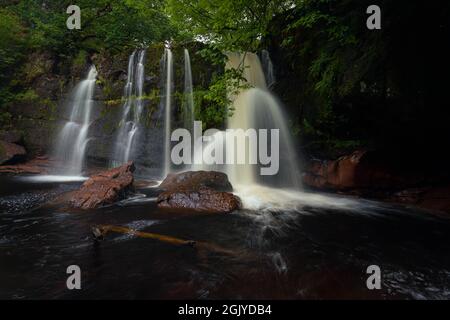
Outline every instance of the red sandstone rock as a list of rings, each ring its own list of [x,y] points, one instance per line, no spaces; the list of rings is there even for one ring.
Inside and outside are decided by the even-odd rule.
[[[164,192],[158,196],[158,205],[160,208],[181,209],[190,209],[197,212],[214,213],[228,213],[240,208],[240,199],[231,193],[216,191],[206,187],[202,187],[197,190],[181,189],[183,188]]]
[[[213,171],[188,171],[175,174],[169,174],[160,185],[159,188],[166,190],[170,190],[176,188],[198,189],[201,187],[208,187],[214,190],[219,191],[231,192],[233,189],[231,183],[230,183],[226,174],[221,172]]]
[[[370,152],[364,151],[356,151],[350,155],[345,156],[333,161],[320,161],[318,160],[312,161],[303,178],[305,184],[316,188],[323,189],[344,190],[366,188],[389,188],[393,187],[398,188],[407,184],[405,177],[393,174],[389,167],[385,165],[373,156]]]
[[[177,174],[170,174],[159,187],[166,190],[159,195],[157,201],[158,207],[168,209],[189,209],[197,212],[212,213],[228,213],[241,207],[240,199],[236,196],[226,191],[232,191],[232,187],[225,173],[210,171],[200,171],[194,172],[190,171]]]
[[[49,173],[50,169],[55,166],[55,162],[51,160],[46,157],[36,157],[36,158],[26,162],[22,164],[10,165],[6,165],[0,166],[0,174],[45,174]]]
[[[69,202],[72,207],[83,209],[92,209],[104,205],[113,203],[124,198],[128,192],[132,190],[134,181],[133,174],[135,168],[132,162],[128,162],[122,166],[105,171],[93,176],[83,184],[79,190],[73,193]]]
[[[26,151],[25,148],[19,145],[12,143],[4,141],[0,141],[0,164],[2,164],[13,163],[24,159],[26,155]]]
[[[430,187],[407,189],[397,193],[393,196],[390,200],[407,204],[412,204],[419,207],[435,211],[440,211],[450,213],[450,186],[438,186],[436,187]]]

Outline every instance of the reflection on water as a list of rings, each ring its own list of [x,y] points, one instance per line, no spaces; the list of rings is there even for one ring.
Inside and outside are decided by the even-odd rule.
[[[174,214],[158,210],[155,202],[156,188],[141,189],[136,196],[117,205],[81,213],[70,213],[39,206],[47,199],[64,191],[75,188],[78,184],[56,183],[33,183],[2,178],[0,185],[0,298],[140,298],[169,299],[198,298],[202,299],[235,298],[313,299],[318,298],[406,298],[423,299],[450,298],[450,221],[399,207],[328,195],[300,193],[274,189],[248,190],[238,187],[235,192],[243,198],[246,209],[227,215]],[[104,241],[96,242],[91,238],[90,227],[94,224],[108,224],[125,226],[142,231],[201,241],[211,244],[200,250],[188,247],[181,247],[128,235],[108,234]],[[72,264],[79,265],[82,271],[82,291],[70,291],[66,289],[66,267]],[[382,269],[382,291],[369,291],[366,287],[366,268],[374,263]],[[230,250],[230,254],[210,249],[213,245]],[[40,200],[21,206],[31,195]]]

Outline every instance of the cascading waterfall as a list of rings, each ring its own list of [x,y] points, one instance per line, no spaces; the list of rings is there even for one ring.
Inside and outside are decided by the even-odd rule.
[[[248,53],[232,53],[228,55],[227,68],[243,68],[243,76],[252,88],[240,91],[236,96],[232,97],[234,109],[233,114],[228,120],[226,129],[243,129],[239,134],[234,133],[240,139],[247,142],[244,131],[250,129],[279,129],[279,140],[280,170],[276,176],[263,176],[259,175],[261,164],[249,164],[248,159],[252,158],[257,159],[257,149],[246,147],[246,164],[212,165],[194,165],[193,170],[219,170],[227,173],[236,190],[242,191],[245,205],[247,196],[258,194],[265,199],[276,202],[278,196],[269,196],[275,194],[275,189],[269,188],[271,186],[293,190],[301,190],[300,171],[292,137],[280,104],[274,96],[269,92],[261,63],[259,58],[256,54]],[[211,154],[211,150],[224,146],[224,154],[235,154],[230,148],[233,144],[227,132],[219,131],[214,136],[209,143],[204,143],[201,158]],[[295,198],[297,194],[289,194],[289,197]],[[199,158],[198,153],[193,158]],[[279,196],[283,195],[278,191]]]
[[[163,61],[163,72],[164,76],[163,89],[163,94],[164,98],[162,101],[164,104],[164,114],[165,112],[164,123],[165,132],[164,139],[164,165],[163,178],[165,178],[171,169],[171,160],[170,156],[171,150],[171,144],[170,140],[171,134],[171,114],[173,82],[173,62],[172,51],[166,47],[164,54]]]
[[[122,164],[130,160],[140,124],[140,120],[143,108],[143,89],[145,74],[145,66],[144,68],[146,50],[135,50],[129,57],[128,67],[127,82],[124,88],[124,96],[125,102],[123,106],[123,112],[119,130],[115,141],[112,165],[115,166]]]
[[[276,81],[273,64],[268,51],[264,49],[261,53],[261,61],[263,68],[267,84],[268,89],[272,88]]]
[[[58,136],[56,148],[56,158],[64,161],[65,167],[64,173],[70,175],[81,176],[85,159],[85,155],[86,147],[89,141],[88,136],[89,126],[91,122],[91,118],[93,103],[93,96],[95,87],[97,72],[95,66],[91,66],[86,79],[80,82],[75,88],[70,100],[71,112],[69,120],[63,127]]]
[[[194,115],[194,106],[193,87],[191,65],[189,51],[186,49],[184,49],[184,98],[185,96],[184,103],[183,113],[184,119],[184,128],[188,129],[192,135],[193,129],[193,123],[195,118]]]

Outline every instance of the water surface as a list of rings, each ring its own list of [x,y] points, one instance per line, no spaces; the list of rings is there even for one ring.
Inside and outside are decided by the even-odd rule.
[[[139,189],[136,196],[113,206],[82,212],[66,212],[60,209],[41,206],[49,199],[62,192],[76,188],[81,182],[36,182],[2,177],[0,181],[0,298],[13,299],[63,298],[70,299],[88,298],[193,299],[326,299],[330,298],[383,299],[450,299],[450,220],[436,217],[423,212],[374,202],[317,194],[299,194],[299,202],[294,206],[295,198],[285,207],[259,203],[254,190],[239,190],[252,210],[244,210],[224,215],[206,215],[166,212],[159,210],[155,204],[156,188]],[[93,240],[90,229],[93,224],[110,224],[187,239],[202,241],[214,246],[230,250],[231,254],[211,250],[182,247],[122,234],[110,234],[101,242]],[[70,291],[66,289],[66,268],[74,263],[82,269],[82,290]],[[382,269],[382,290],[371,291],[366,288],[366,268],[374,263]]]

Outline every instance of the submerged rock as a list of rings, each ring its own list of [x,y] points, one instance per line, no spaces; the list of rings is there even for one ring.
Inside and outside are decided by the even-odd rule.
[[[228,191],[232,191],[232,186],[227,177],[224,173],[212,171],[190,171],[177,174],[169,174],[167,178],[161,183],[160,188],[166,190],[158,196],[157,202],[159,208],[174,209],[189,209],[197,212],[210,213],[227,213],[235,210],[241,208],[241,202],[239,198]]]
[[[20,161],[25,159],[26,155],[26,151],[25,148],[19,145],[5,141],[0,141],[0,165],[5,164],[13,164]]]
[[[91,209],[99,207],[103,205],[110,204],[125,198],[128,192],[132,191],[134,178],[133,173],[135,169],[133,162],[130,161],[122,166],[105,171],[93,176],[82,185],[80,189],[72,194],[69,202],[72,207],[82,209]]]

